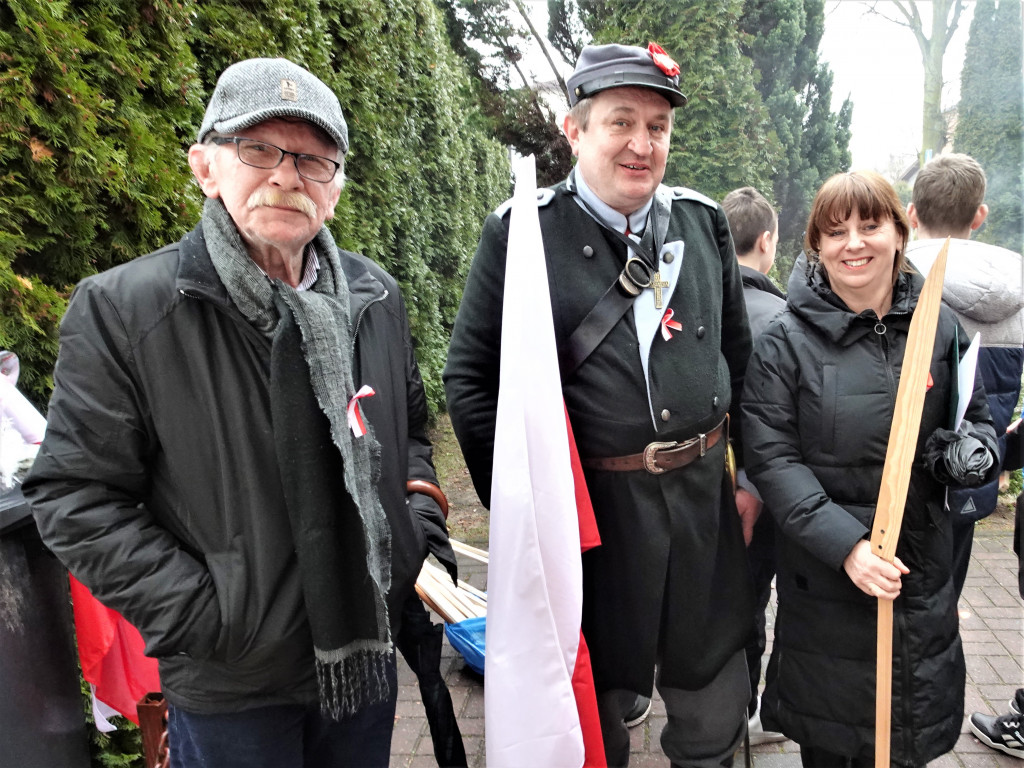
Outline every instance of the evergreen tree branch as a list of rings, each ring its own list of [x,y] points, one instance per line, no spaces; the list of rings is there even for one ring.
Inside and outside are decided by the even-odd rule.
[[[525,86],[530,92],[532,96],[531,102],[542,122],[547,121],[547,116],[539,103],[535,89],[521,68],[517,60],[513,59],[511,63]]]
[[[531,34],[537,42],[555,78],[559,85],[567,104],[569,103],[569,95],[567,86],[552,58],[549,52],[546,40],[537,30],[531,20],[522,0],[511,0],[516,7],[525,21]]]

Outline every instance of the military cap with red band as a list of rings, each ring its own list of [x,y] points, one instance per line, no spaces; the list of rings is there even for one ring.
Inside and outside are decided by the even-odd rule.
[[[686,104],[686,98],[679,89],[679,66],[658,44],[650,43],[647,49],[638,47],[613,44],[584,46],[575,69],[568,81],[570,106],[574,106],[580,100],[612,88],[629,86],[648,88],[656,91],[667,99],[674,108]]]

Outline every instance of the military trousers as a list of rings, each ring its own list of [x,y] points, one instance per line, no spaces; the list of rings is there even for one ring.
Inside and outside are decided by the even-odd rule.
[[[750,691],[745,652],[742,648],[733,655],[713,680],[704,688],[693,691],[661,686],[655,673],[655,684],[665,704],[667,721],[661,735],[662,750],[675,768],[728,768],[744,736],[747,723],[746,714]],[[598,694],[598,707],[608,768],[624,768],[629,762],[630,736],[623,718],[635,702],[637,692],[621,689],[614,689]]]

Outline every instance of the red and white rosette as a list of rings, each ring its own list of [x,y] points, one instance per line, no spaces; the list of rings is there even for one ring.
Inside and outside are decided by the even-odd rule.
[[[679,75],[680,71],[679,65],[673,60],[661,46],[653,42],[648,45],[648,50],[651,55],[655,65],[664,72],[666,76],[671,77]]]
[[[682,325],[677,321],[673,320],[674,310],[670,307],[664,314],[661,320],[661,335],[665,341],[669,341],[673,335],[672,331],[682,331]]]
[[[353,433],[357,438],[365,435],[367,431],[359,405],[359,400],[365,397],[373,396],[375,392],[369,385],[363,385],[350,400],[347,407],[347,418],[348,424]]]

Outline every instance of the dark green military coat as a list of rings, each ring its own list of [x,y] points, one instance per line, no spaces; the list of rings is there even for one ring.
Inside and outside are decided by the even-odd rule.
[[[703,459],[669,473],[587,471],[587,480],[603,545],[584,555],[584,632],[591,651],[598,690],[621,688],[650,693],[656,659],[661,659],[662,684],[689,689],[704,686],[746,639],[753,613],[743,540],[731,493],[724,494],[724,442],[717,444]],[[671,190],[672,210],[666,246],[682,240],[682,263],[669,305],[682,328],[666,341],[659,333],[650,350],[650,404],[632,311],[628,311],[596,349],[565,382],[563,390],[580,454],[584,457],[620,456],[640,452],[652,441],[681,441],[714,428],[737,403],[751,346],[739,271],[725,216],[713,201],[683,188]],[[487,218],[462,299],[444,375],[451,419],[480,497],[489,506],[494,431],[498,392],[503,287],[509,220],[506,207]],[[625,259],[625,248],[578,205],[565,183],[540,193],[539,213],[547,260],[556,338],[559,349],[619,274]],[[738,418],[732,418],[733,440],[737,439]]]

